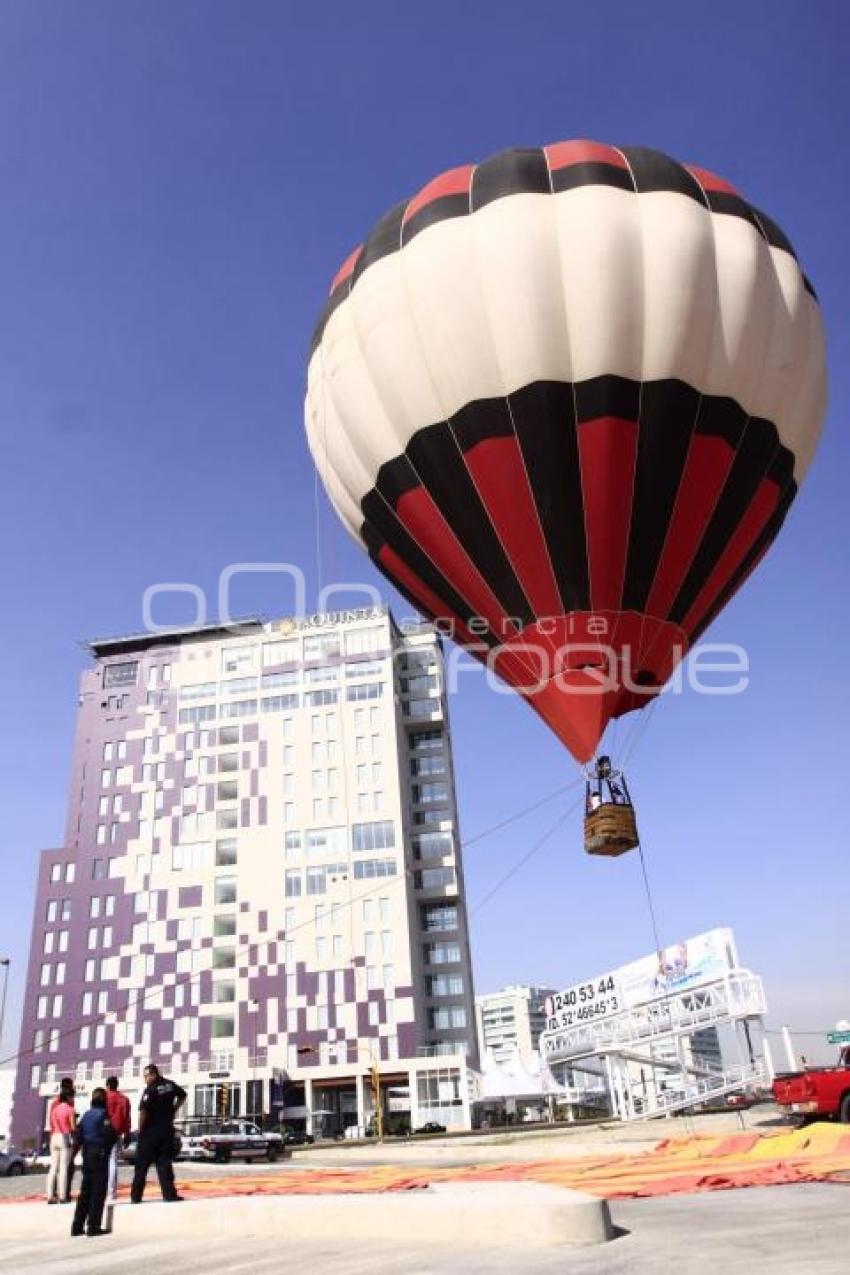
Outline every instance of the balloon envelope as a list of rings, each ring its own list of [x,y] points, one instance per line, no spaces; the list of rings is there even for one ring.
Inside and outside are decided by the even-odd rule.
[[[722,179],[651,150],[573,140],[541,148],[506,151],[482,163],[449,170],[388,212],[338,271],[316,330],[308,371],[306,427],[312,454],[331,501],[348,529],[399,591],[523,694],[580,761],[590,757],[609,719],[647,703],[772,544],[815,450],[826,399],[825,350],[818,303],[784,233]]]

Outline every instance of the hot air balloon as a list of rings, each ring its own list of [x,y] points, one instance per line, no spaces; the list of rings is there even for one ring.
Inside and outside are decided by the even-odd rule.
[[[814,453],[826,405],[825,349],[818,302],[785,234],[723,179],[649,149],[571,140],[540,148],[507,150],[479,164],[450,169],[389,210],[339,269],[315,331],[309,365],[305,415],[309,446],[333,507],[382,572],[406,598],[517,689],[582,764],[591,758],[609,720],[650,703],[688,650],[753,570],[778,533]],[[603,807],[616,805],[597,766],[587,789]],[[637,844],[624,825],[606,852]]]

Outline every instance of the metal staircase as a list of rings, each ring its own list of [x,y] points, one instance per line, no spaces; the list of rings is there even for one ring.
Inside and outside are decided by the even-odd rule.
[[[540,1039],[541,1056],[551,1076],[554,1065],[593,1059],[604,1071],[613,1115],[624,1120],[643,1120],[700,1105],[731,1092],[764,1084],[770,1079],[768,1063],[752,1056],[749,1039],[738,1030],[767,1012],[761,979],[747,970],[737,969],[699,987],[679,990],[607,1017],[599,1017],[543,1032]],[[738,1043],[738,1062],[716,1067],[699,1060],[698,1052],[689,1048],[689,1038],[709,1027],[731,1027]]]

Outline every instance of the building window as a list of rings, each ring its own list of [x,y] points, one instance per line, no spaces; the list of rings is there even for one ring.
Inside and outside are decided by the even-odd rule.
[[[285,871],[285,897],[299,897],[302,892],[302,875],[300,869],[290,869]]]
[[[397,872],[397,865],[394,859],[369,859],[354,861],[354,879],[365,879],[378,877],[395,876]]]
[[[215,916],[213,924],[213,933],[214,937],[227,937],[234,936],[236,932],[236,915],[231,913]]]
[[[461,961],[461,952],[459,943],[439,942],[426,944],[424,950],[426,964],[433,965],[451,963],[457,963]]]
[[[262,663],[265,668],[286,664],[297,663],[301,657],[301,640],[297,638],[266,643],[262,646]]]
[[[326,634],[312,634],[304,637],[303,657],[305,661],[316,661],[340,655],[341,651],[339,634],[335,632]]]
[[[215,880],[214,893],[214,901],[216,905],[236,903],[237,898],[236,877],[222,877]]]
[[[305,707],[312,708],[334,705],[338,702],[338,691],[334,689],[320,689],[311,691],[305,693],[304,698]]]
[[[285,832],[284,839],[284,852],[287,857],[292,857],[296,856],[300,853],[302,841],[302,835],[300,831]]]
[[[459,975],[436,975],[427,977],[426,982],[427,996],[432,997],[440,997],[458,995],[462,995],[464,991],[463,978]]]
[[[238,784],[236,780],[228,780],[226,781],[220,781],[217,785],[216,797],[218,801],[238,800]]]
[[[283,712],[298,708],[299,704],[299,696],[295,694],[287,694],[278,696],[264,697],[261,701],[261,712]],[[291,724],[291,719],[284,719],[284,736],[291,736],[292,731]]]
[[[231,830],[239,827],[238,811],[235,807],[233,808],[227,808],[217,811],[216,816],[216,826],[217,830]]]
[[[263,674],[261,678],[260,687],[262,691],[272,690],[295,685],[300,681],[300,673],[296,670],[282,671],[284,672],[267,673]]]
[[[120,686],[136,685],[139,661],[124,661],[126,662],[115,663],[105,666],[103,672],[103,688],[109,688]]]
[[[221,1016],[217,1015],[212,1018],[211,1031],[211,1038],[216,1039],[229,1038],[234,1036],[235,1021],[233,1016]]]
[[[231,947],[213,947],[213,970],[235,968],[236,962],[236,957],[235,948]]]
[[[412,758],[410,764],[412,776],[434,775],[444,774],[446,770],[446,760],[444,754],[441,752]]]
[[[381,698],[384,690],[384,682],[375,682],[373,683],[355,683],[346,687],[346,699],[350,702],[359,702]]]
[[[428,931],[449,931],[457,928],[457,905],[453,903],[431,903],[422,909],[422,928]]]
[[[463,1029],[466,1025],[466,1014],[463,1006],[440,1006],[427,1009],[429,1030],[446,1030]]]
[[[385,628],[373,626],[369,628],[348,630],[345,634],[345,650],[347,655],[365,654],[384,649],[389,643]]]
[[[221,666],[222,672],[231,673],[239,672],[253,668],[256,646],[252,644],[236,645],[223,646],[221,654]]]
[[[413,800],[418,803],[443,802],[448,800],[448,789],[446,783],[436,782],[425,783],[412,785],[413,793]]]
[[[454,849],[453,834],[447,831],[420,832],[412,840],[414,859],[426,859],[443,857],[452,854]]]
[[[216,843],[215,860],[215,867],[231,866],[235,865],[237,861],[237,840],[232,838],[218,840]]]
[[[425,869],[414,874],[415,889],[429,889],[447,886],[453,886],[455,882],[455,868],[450,866]]]
[[[381,850],[393,848],[395,844],[395,826],[392,820],[352,824],[352,848],[354,852]]]

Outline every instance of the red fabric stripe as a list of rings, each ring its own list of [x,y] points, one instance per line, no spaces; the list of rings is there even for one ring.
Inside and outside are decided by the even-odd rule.
[[[474,612],[485,619],[493,633],[501,640],[517,630],[515,625],[509,624],[501,604],[484,581],[427,490],[420,486],[404,494],[398,501],[396,514],[409,533],[455,590],[468,604]]]
[[[465,645],[479,647],[483,645],[480,639],[473,636],[464,624],[397,554],[389,545],[383,544],[377,556],[387,573],[405,587],[429,619],[446,620],[451,621],[458,639]]]
[[[475,165],[465,165],[444,172],[423,187],[408,203],[403,220],[403,225],[422,208],[435,200],[449,195],[468,194]]]
[[[667,616],[683,583],[719,499],[735,456],[735,451],[724,438],[705,435],[693,435],[672,516],[646,608],[648,614],[663,618]]]
[[[515,437],[503,436],[486,440],[473,446],[464,456],[469,471],[523,589],[535,613],[539,616],[559,614],[563,607],[536,507],[529,485],[521,451]]]
[[[612,416],[580,423],[577,430],[585,514],[592,609],[620,610],[628,547],[638,433],[636,422]]]
[[[732,185],[724,179],[705,169],[691,165],[685,165],[686,170],[693,175],[705,191],[729,193],[740,197],[740,192]]]
[[[330,289],[331,296],[338,286],[342,283],[351,275],[362,252],[362,244],[352,251],[342,264],[332,282]]]
[[[746,512],[694,602],[681,623],[686,632],[691,633],[700,619],[711,607],[718,596],[724,589],[774,512],[779,500],[779,487],[771,480],[764,480],[757,491]]]
[[[490,661],[496,672],[524,698],[580,762],[591,758],[610,719],[646,705],[656,696],[656,689],[635,686],[635,676],[642,671],[652,674],[659,685],[665,683],[689,647],[684,633],[677,626],[633,613],[594,611],[547,617],[504,644]],[[638,647],[651,629],[652,654],[639,662]]]
[[[585,162],[609,164],[627,170],[627,163],[619,151],[611,146],[588,140],[571,140],[548,145],[544,150],[551,171],[572,165]]]

